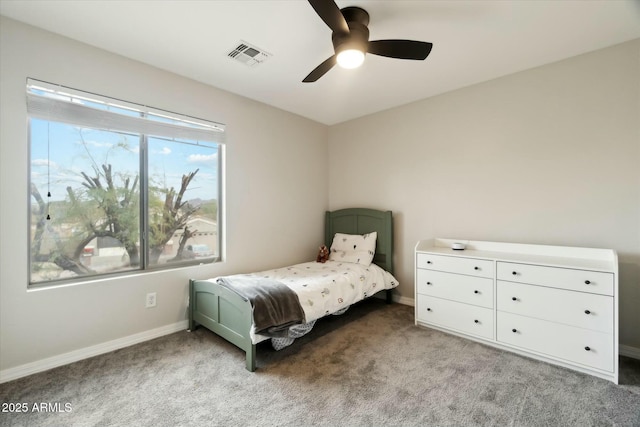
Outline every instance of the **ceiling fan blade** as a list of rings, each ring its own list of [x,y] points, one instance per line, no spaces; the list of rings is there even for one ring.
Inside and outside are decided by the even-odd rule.
[[[376,41],[370,41],[368,45],[368,53],[394,58],[418,60],[424,60],[430,53],[433,45],[432,43],[409,40],[378,40]]]
[[[333,55],[318,66],[302,81],[305,83],[318,81],[317,80],[321,77],[331,69],[336,63],[336,55]]]
[[[313,8],[320,17],[328,26],[333,32],[349,34],[349,27],[337,4],[332,0],[308,0]]]

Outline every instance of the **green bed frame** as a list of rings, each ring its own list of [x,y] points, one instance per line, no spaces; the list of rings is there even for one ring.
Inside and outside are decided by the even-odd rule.
[[[256,370],[256,345],[252,343],[250,333],[252,322],[252,305],[233,292],[218,285],[215,281],[207,280],[190,280],[189,330],[193,331],[200,324],[246,352],[246,369],[252,372]],[[391,211],[382,211],[364,208],[349,208],[325,213],[325,244],[330,247],[335,233],[356,234],[366,234],[374,231],[378,232],[375,256],[373,262],[389,272],[393,274],[393,220]],[[386,290],[386,303],[392,303],[392,290]]]

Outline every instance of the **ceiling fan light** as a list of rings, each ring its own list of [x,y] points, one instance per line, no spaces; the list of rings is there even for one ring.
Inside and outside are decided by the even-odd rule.
[[[363,51],[356,49],[345,49],[338,54],[336,59],[338,64],[343,68],[350,69],[357,68],[363,63],[365,55]]]

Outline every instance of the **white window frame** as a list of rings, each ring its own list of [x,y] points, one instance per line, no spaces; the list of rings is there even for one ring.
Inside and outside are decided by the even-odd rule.
[[[84,275],[71,278],[33,281],[32,276],[33,268],[32,264],[31,243],[29,257],[29,287],[40,287],[60,284],[65,282],[88,281],[108,275],[140,274],[150,270],[182,268],[189,265],[221,261],[223,253],[223,236],[222,211],[225,139],[225,125],[134,103],[32,79],[27,79],[27,90],[26,94],[28,118],[32,118],[106,131],[140,134],[141,138],[139,175],[140,173],[140,266],[122,271]],[[217,163],[217,255],[204,259],[183,260],[179,262],[150,265],[148,258],[149,248],[147,236],[149,235],[148,200],[149,173],[147,141],[149,137],[167,139],[173,142],[200,146],[217,149],[218,156]],[[30,219],[29,224],[29,243],[32,239],[32,224]],[[31,218],[32,197],[29,197],[29,218]],[[33,143],[29,134],[29,151]],[[29,166],[29,183],[33,175]],[[121,114],[125,110],[132,114]],[[31,164],[31,152],[29,158]]]

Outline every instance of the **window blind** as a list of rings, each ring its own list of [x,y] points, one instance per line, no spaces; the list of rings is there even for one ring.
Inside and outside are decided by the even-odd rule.
[[[27,83],[27,107],[30,117],[46,120],[62,122],[83,127],[160,137],[175,139],[184,139],[201,142],[224,143],[224,125],[190,117],[98,95],[83,92],[69,88],[29,79]]]

